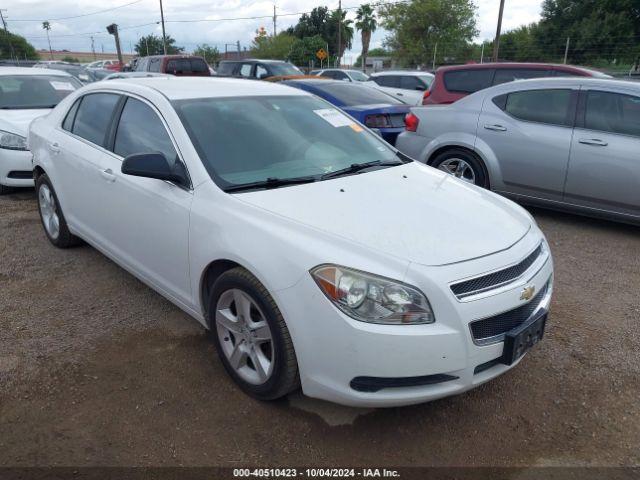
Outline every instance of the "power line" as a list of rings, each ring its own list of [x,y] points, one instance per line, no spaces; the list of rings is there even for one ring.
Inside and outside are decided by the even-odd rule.
[[[17,22],[32,22],[53,21],[66,20],[85,17],[95,15],[112,11],[129,6],[142,2],[144,0],[134,0],[133,2],[102,10],[73,16],[63,17],[44,19],[12,19],[12,21]]]

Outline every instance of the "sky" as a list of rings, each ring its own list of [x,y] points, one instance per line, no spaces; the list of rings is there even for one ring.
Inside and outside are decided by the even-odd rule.
[[[9,31],[25,36],[37,49],[47,48],[46,32],[42,28],[42,21],[49,20],[51,26],[50,35],[53,50],[91,51],[91,36],[93,38],[96,51],[115,52],[113,37],[106,33],[105,26],[111,23],[119,24],[121,44],[124,53],[130,52],[140,36],[152,33],[161,34],[159,0],[103,0],[99,2],[64,0],[13,0],[7,3],[0,3]],[[224,52],[226,43],[229,50],[235,49],[236,42],[240,40],[241,48],[249,47],[258,27],[264,26],[270,34],[273,30],[272,16],[274,0],[162,0],[167,33],[176,39],[176,45],[185,47],[185,51],[192,51],[198,44],[207,43]],[[300,13],[311,11],[315,6],[325,5],[332,9],[338,7],[338,0],[276,0],[277,30],[282,30],[296,23]],[[506,0],[503,22],[503,32],[538,20],[542,0]],[[475,0],[477,11],[478,40],[490,40],[495,34],[499,5],[499,0]],[[361,50],[360,34],[355,32],[352,50],[345,52],[344,63],[352,63]],[[343,0],[342,7],[348,10],[348,18],[355,18],[355,8],[367,0]],[[373,34],[370,48],[381,47],[386,34],[380,29]]]

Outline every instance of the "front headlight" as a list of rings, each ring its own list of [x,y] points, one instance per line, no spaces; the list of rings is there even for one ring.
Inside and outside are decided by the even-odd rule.
[[[16,134],[0,130],[0,148],[12,150],[27,150],[26,138]]]
[[[417,288],[379,276],[335,265],[322,265],[313,269],[310,273],[325,295],[341,310],[354,319],[365,322],[383,324],[426,324],[435,322],[434,315],[428,300]]]

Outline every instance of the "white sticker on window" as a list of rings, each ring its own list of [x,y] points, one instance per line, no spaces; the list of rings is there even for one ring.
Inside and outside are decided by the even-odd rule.
[[[68,82],[58,81],[50,81],[51,86],[56,90],[65,91],[71,91],[75,90],[75,88],[72,84]]]
[[[314,114],[315,113],[333,126],[338,127],[351,126],[354,122],[342,113],[335,109],[321,109],[319,110],[314,110]]]

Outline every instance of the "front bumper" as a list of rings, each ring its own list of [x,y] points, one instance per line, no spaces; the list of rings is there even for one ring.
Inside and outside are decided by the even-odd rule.
[[[25,151],[4,149],[0,149],[0,185],[19,187],[30,187],[34,186],[34,181],[31,174],[32,170],[32,155],[30,151]]]
[[[552,278],[553,264],[550,255],[523,279],[498,293],[466,301],[459,301],[449,289],[442,286],[470,275],[504,266],[524,257],[541,239],[540,235],[530,235],[507,251],[461,264],[439,267],[411,265],[404,282],[420,287],[430,300],[437,322],[429,325],[377,325],[356,321],[341,313],[321,292],[309,274],[295,286],[277,293],[277,300],[288,323],[296,351],[303,390],[306,395],[352,406],[386,407],[420,403],[467,391],[505,372],[520,362],[521,358],[509,366],[495,362],[503,355],[504,341],[481,346],[474,343],[469,325],[473,321],[513,309],[524,303],[520,298],[523,284],[532,285],[541,290]],[[426,383],[418,385],[400,383],[391,387],[367,389],[365,385],[373,379],[406,379],[412,377],[427,377]],[[442,379],[442,374],[447,376],[445,381],[430,381]]]

